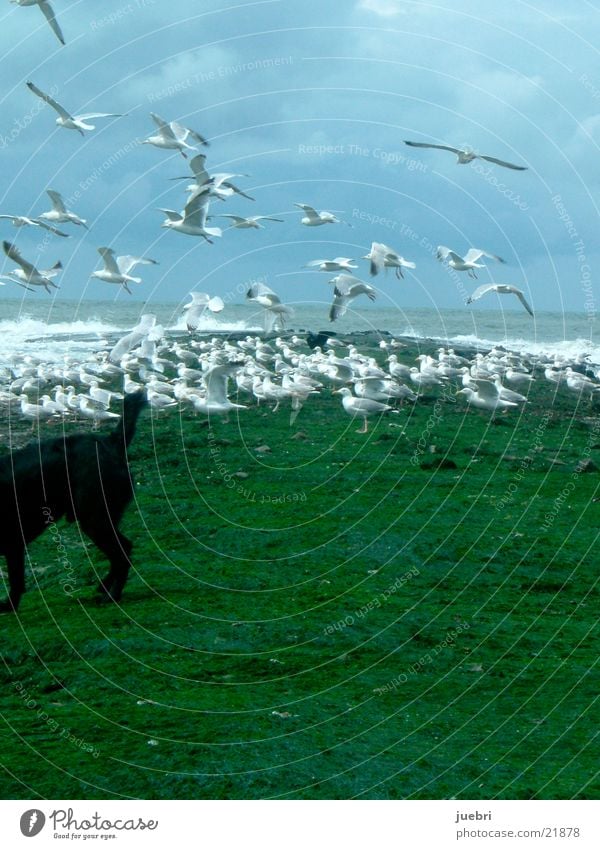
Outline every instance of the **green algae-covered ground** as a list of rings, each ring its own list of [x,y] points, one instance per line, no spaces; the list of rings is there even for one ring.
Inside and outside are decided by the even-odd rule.
[[[5,798],[598,798],[598,511],[600,420],[593,406],[541,380],[535,382],[525,409],[495,417],[468,409],[453,387],[372,423],[364,436],[329,390],[308,401],[291,427],[288,408],[251,407],[227,423],[206,420],[186,410],[153,418],[144,412],[129,458],[137,480],[136,500],[127,513],[123,530],[135,540],[135,566],[121,606],[96,604],[93,584],[104,563],[73,526],[60,523],[30,547],[29,589],[17,617],[3,616],[0,675],[0,785]],[[12,440],[26,440],[27,425]]]

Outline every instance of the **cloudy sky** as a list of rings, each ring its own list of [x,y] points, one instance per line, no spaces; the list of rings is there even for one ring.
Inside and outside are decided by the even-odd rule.
[[[418,265],[402,282],[391,274],[374,280],[381,293],[406,307],[460,308],[476,282],[512,283],[524,289],[536,310],[596,311],[599,223],[598,215],[600,112],[600,8],[592,2],[457,0],[261,0],[257,2],[166,0],[51,0],[67,44],[61,47],[39,9],[0,1],[2,108],[0,115],[0,213],[35,215],[49,208],[45,189],[57,189],[92,227],[89,232],[44,239],[30,227],[16,232],[9,221],[0,221],[3,239],[16,240],[23,254],[44,268],[63,260],[60,297],[115,298],[115,288],[88,277],[98,265],[97,246],[110,244],[118,253],[150,256],[161,265],[141,268],[144,281],[133,297],[151,301],[180,300],[193,288],[239,299],[247,283],[260,278],[290,302],[328,299],[327,275],[302,271],[308,260],[342,255],[359,259],[357,275],[368,281],[368,265],[361,259],[374,239],[385,243]],[[162,208],[183,209],[185,183],[169,180],[189,172],[183,156],[138,143],[153,130],[150,111],[193,128],[209,138],[207,169],[240,173],[235,182],[257,200],[238,198],[211,204],[211,213],[260,214],[284,219],[284,223],[267,222],[265,230],[229,230],[212,245],[161,228]],[[55,113],[26,89],[27,79],[49,92],[72,113],[98,111],[128,113],[122,118],[98,121],[97,130],[84,136],[55,126]],[[450,276],[433,254],[440,243],[462,254],[472,245],[506,258],[504,266],[489,262],[476,281]],[[451,152],[407,148],[404,139],[464,146],[528,167],[515,171],[481,162],[458,166]],[[295,201],[336,212],[345,223],[313,228],[302,227]],[[12,283],[1,294],[23,294]],[[2,256],[0,271],[14,267]],[[26,297],[48,297],[42,289]]]

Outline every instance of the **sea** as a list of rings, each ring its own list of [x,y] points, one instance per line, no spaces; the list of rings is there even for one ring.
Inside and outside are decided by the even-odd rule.
[[[531,355],[572,359],[586,355],[591,363],[600,364],[600,340],[595,333],[594,317],[584,313],[554,312],[537,312],[534,319],[523,310],[453,310],[384,308],[365,306],[358,310],[351,309],[336,323],[329,323],[327,304],[302,304],[293,307],[295,311],[286,324],[286,332],[333,331],[341,338],[353,333],[374,332],[417,340],[433,340],[447,347],[470,348],[484,351],[496,346]],[[138,323],[142,315],[150,313],[164,329],[166,338],[186,336],[184,302],[159,302],[84,300],[25,301],[16,298],[0,300],[0,366],[12,364],[28,355],[50,362],[63,362],[66,355],[78,361],[109,347]],[[219,314],[204,313],[195,337],[234,334],[258,335],[264,332],[264,311],[254,304],[231,303]]]

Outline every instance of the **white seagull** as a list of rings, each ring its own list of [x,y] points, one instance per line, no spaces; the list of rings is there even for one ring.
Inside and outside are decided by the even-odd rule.
[[[140,257],[128,256],[123,256],[115,257],[113,249],[108,247],[100,247],[98,250],[104,262],[104,268],[100,270],[93,272],[91,276],[99,279],[105,282],[122,285],[129,294],[132,294],[128,284],[133,283],[138,284],[142,282],[142,278],[130,276],[129,272],[138,264],[146,264],[157,265],[157,261]]]
[[[377,275],[382,268],[392,267],[396,269],[396,277],[403,278],[402,267],[416,269],[416,263],[406,260],[391,248],[382,243],[372,242],[370,252],[362,258],[370,260],[370,274],[373,276]]]
[[[68,210],[60,193],[49,188],[46,192],[52,203],[52,209],[39,215],[38,218],[57,223],[71,223],[82,226],[86,229],[89,229],[85,220],[81,218],[70,210]]]
[[[248,290],[246,294],[246,298],[260,304],[265,310],[265,330],[269,331],[276,326],[283,330],[285,326],[285,321],[287,317],[293,315],[294,311],[293,308],[282,303],[279,296],[271,289],[262,282],[255,282]]]
[[[447,145],[417,142],[405,140],[405,144],[413,147],[438,149],[453,152],[457,157],[457,164],[467,164],[476,159],[481,159],[514,170],[527,170],[527,167],[513,164],[490,156],[476,153],[468,147],[461,148],[457,148]]]
[[[265,216],[252,216],[246,217],[230,214],[222,214],[218,217],[230,218],[233,222],[230,228],[249,229],[265,229],[262,225],[257,222],[264,220],[283,223],[283,219],[274,218]]]
[[[0,219],[9,219],[14,227],[32,226],[41,227],[59,236],[65,237],[69,237],[69,235],[39,219],[43,216],[36,218],[31,218],[24,216],[5,214],[1,214]]]
[[[50,287],[59,288],[52,280],[62,268],[62,264],[59,260],[51,269],[38,271],[34,266],[23,258],[16,247],[5,240],[3,246],[4,251],[8,257],[18,264],[21,267],[10,272],[6,276],[24,288],[33,291],[32,286],[43,286],[50,294]]]
[[[324,259],[312,260],[303,267],[311,268],[315,268],[319,271],[330,273],[336,271],[350,271],[358,268],[352,259],[345,257],[336,257],[331,260]]]
[[[114,345],[109,354],[108,358],[111,363],[119,363],[124,356],[143,341],[150,333],[156,322],[156,316],[152,314],[143,314],[140,318],[139,322],[129,333],[124,336]]]
[[[319,226],[330,223],[340,223],[340,220],[333,214],[327,211],[323,211],[317,212],[313,207],[306,204],[298,203],[294,203],[296,207],[300,208],[305,212],[305,216],[301,219],[301,223],[306,226]]]
[[[458,391],[457,394],[461,394],[466,396],[467,403],[480,409],[491,411],[503,410],[518,407],[517,403],[501,398],[498,388],[495,383],[489,380],[479,379],[473,381],[476,386],[476,390],[469,386]]]
[[[206,415],[220,415],[227,416],[231,409],[247,409],[246,405],[238,404],[229,400],[227,396],[227,385],[229,377],[239,371],[241,363],[230,363],[214,366],[205,373],[204,380],[206,388],[206,393],[204,397],[194,397],[193,404],[196,410]]]
[[[37,5],[45,17],[56,36],[63,46],[65,42],[62,32],[58,23],[56,20],[54,12],[48,0],[11,0],[9,1],[23,7]]]
[[[484,284],[475,290],[468,299],[466,303],[469,304],[485,295],[489,292],[495,292],[498,294],[515,294],[522,304],[531,316],[534,316],[533,310],[525,298],[523,292],[515,286],[504,284]]]
[[[43,100],[57,112],[59,116],[56,120],[57,125],[64,128],[76,130],[83,135],[85,130],[94,130],[95,126],[86,122],[91,119],[97,118],[122,117],[121,113],[88,113],[77,115],[72,115],[50,96],[39,89],[31,82],[27,82],[27,86],[35,95]]]
[[[353,299],[362,294],[366,294],[371,301],[375,300],[376,294],[374,288],[352,275],[341,274],[328,281],[334,284],[334,299],[330,310],[329,317],[331,323],[346,313],[349,304]]]
[[[189,164],[195,181],[187,186],[185,190],[195,193],[203,193],[225,200],[234,194],[238,194],[250,200],[255,201],[252,197],[245,193],[231,182],[231,178],[249,175],[243,174],[224,172],[217,173],[210,175],[205,167],[206,154],[198,154],[190,160]],[[189,179],[189,177],[177,177],[172,180]]]
[[[452,250],[444,246],[438,246],[436,254],[438,259],[442,262],[447,261],[448,265],[455,270],[460,271],[467,271],[469,277],[476,278],[475,268],[485,268],[485,265],[476,261],[483,256],[501,263],[506,263],[503,258],[480,249],[470,248],[466,255],[462,257]]]
[[[222,299],[218,296],[212,297],[203,292],[191,292],[192,301],[183,307],[186,312],[186,324],[187,328],[190,333],[197,329],[200,320],[206,309],[213,313],[217,313],[223,310],[225,305]]]
[[[334,394],[341,394],[344,409],[351,417],[358,417],[363,419],[363,425],[361,429],[356,432],[360,433],[367,433],[368,429],[368,418],[371,416],[394,410],[389,404],[366,398],[360,398],[353,396],[351,390],[345,386],[340,389],[334,391]]]
[[[154,113],[150,113],[152,119],[158,127],[158,134],[150,136],[141,142],[144,144],[149,144],[162,149],[171,150],[178,150],[184,158],[188,158],[185,151],[197,151],[196,147],[187,143],[189,138],[204,146],[208,144],[206,139],[198,133],[182,125],[175,121],[167,122]]]
[[[212,244],[212,237],[221,237],[223,231],[219,228],[205,227],[208,214],[209,198],[206,193],[198,193],[191,196],[183,211],[179,212],[167,209],[160,209],[167,217],[161,226],[183,234],[202,237],[208,242]]]

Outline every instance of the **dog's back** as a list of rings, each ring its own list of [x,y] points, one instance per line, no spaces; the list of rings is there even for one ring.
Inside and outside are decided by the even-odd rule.
[[[134,435],[139,414],[146,402],[144,393],[135,393],[125,398],[122,418],[112,432],[106,435],[74,434],[33,443],[0,460],[0,497],[3,507],[3,525],[0,529],[0,550],[7,558],[10,586],[9,600],[14,610],[24,589],[23,568],[16,561],[24,562],[24,547],[42,533],[49,524],[64,516],[70,521],[77,520],[83,530],[111,560],[111,571],[103,588],[111,597],[118,598],[126,579],[131,544],[118,530],[118,525],[132,496],[132,483],[127,461],[127,447]],[[113,586],[115,568],[121,577],[124,570],[126,575]]]

